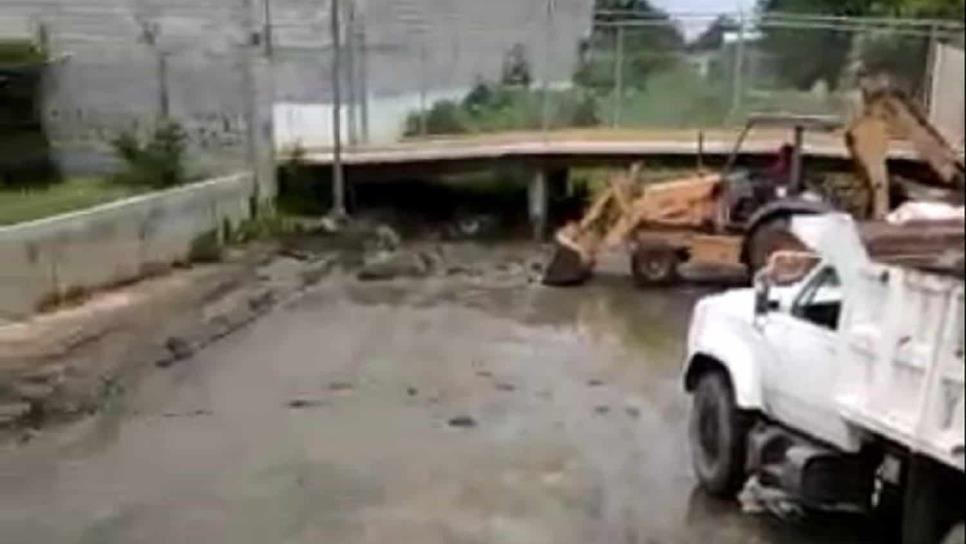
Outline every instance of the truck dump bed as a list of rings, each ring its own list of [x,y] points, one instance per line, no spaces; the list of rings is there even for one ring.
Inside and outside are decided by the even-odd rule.
[[[860,429],[865,429],[960,470],[964,469],[964,313],[963,252],[963,223],[953,224],[934,224],[895,226],[880,224],[859,228],[872,261],[862,266],[848,287],[840,327],[842,345],[839,354],[842,372],[836,397],[842,416]]]
[[[871,259],[879,263],[917,269],[922,271],[964,278],[964,245],[966,238],[963,221],[919,221],[896,226],[885,222],[869,222],[858,225],[860,237]]]

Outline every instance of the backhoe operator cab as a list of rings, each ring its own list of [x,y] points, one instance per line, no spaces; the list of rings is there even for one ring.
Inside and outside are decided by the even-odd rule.
[[[734,147],[722,171],[722,177],[727,181],[730,223],[746,226],[764,205],[777,200],[799,198],[805,191],[804,149],[806,134],[835,134],[845,127],[838,117],[766,113],[757,113],[750,116],[735,142]],[[738,162],[748,141],[756,136],[756,131],[768,131],[769,141],[785,141],[782,145],[776,148],[769,164],[763,168],[740,168]],[[788,133],[785,138],[775,138],[774,133],[781,131]]]

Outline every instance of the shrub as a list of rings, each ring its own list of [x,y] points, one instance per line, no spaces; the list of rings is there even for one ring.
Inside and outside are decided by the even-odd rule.
[[[288,152],[288,158],[284,161],[279,170],[279,192],[276,203],[278,209],[297,215],[314,215],[326,213],[331,204],[331,193],[325,179],[330,173],[330,169],[319,169],[314,171],[305,161],[307,152],[301,142],[297,142]]]
[[[525,45],[518,43],[511,48],[505,56],[502,71],[502,85],[529,88],[533,80],[530,65]]]
[[[187,181],[185,166],[187,136],[181,125],[173,121],[163,121],[158,123],[146,141],[142,141],[133,131],[123,132],[111,142],[117,156],[125,164],[125,169],[114,176],[114,180],[125,185],[145,186],[157,189],[169,188],[183,184]]]
[[[571,125],[575,127],[593,127],[601,125],[601,121],[596,100],[589,93],[584,95],[576,105],[572,114]]]
[[[462,134],[470,131],[459,104],[448,100],[436,102],[425,115],[426,133],[431,135],[448,134]],[[414,112],[409,114],[406,121],[404,135],[409,137],[422,135],[423,113],[419,112]]]

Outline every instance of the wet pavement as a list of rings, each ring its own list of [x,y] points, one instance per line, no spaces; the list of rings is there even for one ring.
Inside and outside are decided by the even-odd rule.
[[[648,292],[634,291],[625,275],[604,275],[580,290],[553,290],[521,282],[495,283],[455,276],[365,285],[349,278],[332,279],[252,326],[172,368],[153,370],[108,413],[0,455],[0,543],[390,543],[627,544],[861,542],[853,530],[824,523],[788,524],[766,516],[742,515],[738,505],[711,500],[695,490],[685,438],[688,400],[678,384],[684,336],[693,301],[706,291],[693,288]]]

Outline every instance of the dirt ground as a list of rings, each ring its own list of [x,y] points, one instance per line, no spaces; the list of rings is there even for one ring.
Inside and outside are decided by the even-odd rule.
[[[695,287],[649,292],[633,291],[623,270],[602,275],[586,288],[554,291],[528,282],[526,271],[506,269],[504,275],[481,276],[457,270],[423,279],[363,283],[350,276],[333,276],[253,325],[168,369],[153,369],[121,401],[101,415],[0,454],[0,541],[7,543],[287,543],[732,544],[864,543],[856,523],[793,523],[742,514],[738,505],[711,500],[696,490],[684,436],[688,402],[679,380],[685,330],[693,301],[707,290]]]

